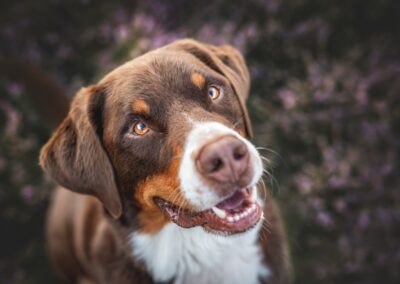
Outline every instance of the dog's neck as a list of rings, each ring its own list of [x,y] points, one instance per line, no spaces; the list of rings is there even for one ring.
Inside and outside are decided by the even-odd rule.
[[[157,233],[153,235],[137,233],[131,233],[130,242],[135,257],[143,261],[154,280],[162,282],[174,279],[174,283],[192,283],[195,278],[197,283],[258,283],[261,278],[269,276],[269,269],[263,265],[262,257],[258,243],[258,236],[260,225],[243,234],[231,236],[220,236],[208,233],[203,228],[199,227],[188,229],[182,228],[171,222]]]

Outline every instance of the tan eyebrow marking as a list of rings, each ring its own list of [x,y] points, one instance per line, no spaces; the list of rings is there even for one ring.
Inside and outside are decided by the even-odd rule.
[[[136,113],[143,114],[147,114],[147,116],[150,112],[150,108],[148,104],[143,100],[137,100],[132,103],[132,110]]]
[[[199,89],[201,89],[203,88],[205,84],[205,80],[204,76],[196,72],[195,72],[191,74],[191,80],[195,86],[196,85]]]

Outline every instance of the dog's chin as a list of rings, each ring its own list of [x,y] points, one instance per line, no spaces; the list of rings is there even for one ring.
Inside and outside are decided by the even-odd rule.
[[[260,205],[257,200],[257,196],[256,187],[239,189],[229,197],[210,208],[202,211],[192,211],[180,208],[179,206],[161,198],[154,198],[155,202],[169,219],[178,225],[185,228],[190,228],[198,226],[202,226],[207,232],[220,235],[229,235],[243,233],[250,230],[258,224],[262,217],[262,210]]]

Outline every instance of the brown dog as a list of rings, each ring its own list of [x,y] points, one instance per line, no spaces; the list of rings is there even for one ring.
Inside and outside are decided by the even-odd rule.
[[[251,127],[245,105],[249,90],[249,76],[244,60],[238,51],[229,46],[213,46],[190,40],[181,40],[143,55],[115,69],[96,85],[83,89],[75,96],[68,115],[42,150],[40,161],[44,170],[62,186],[56,191],[49,214],[48,237],[50,252],[56,267],[67,280],[76,283],[269,283],[290,283],[290,267],[286,238],[276,206],[267,195],[263,202],[256,194],[263,189],[260,183],[263,168],[260,157],[254,146],[244,136],[251,137]]]

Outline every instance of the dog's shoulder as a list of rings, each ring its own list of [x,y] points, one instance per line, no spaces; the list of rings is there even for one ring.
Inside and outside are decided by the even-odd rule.
[[[92,196],[79,194],[72,192],[59,186],[53,196],[47,227],[48,244],[55,267],[59,269],[59,273],[67,280],[74,283],[83,278],[89,278],[100,283],[109,279],[113,280],[118,279],[122,281],[118,283],[129,283],[129,279],[140,277],[142,283],[151,283],[149,276],[143,271],[131,270],[136,267],[133,263],[132,255],[126,250],[121,232],[112,224],[112,220],[98,199]]]

